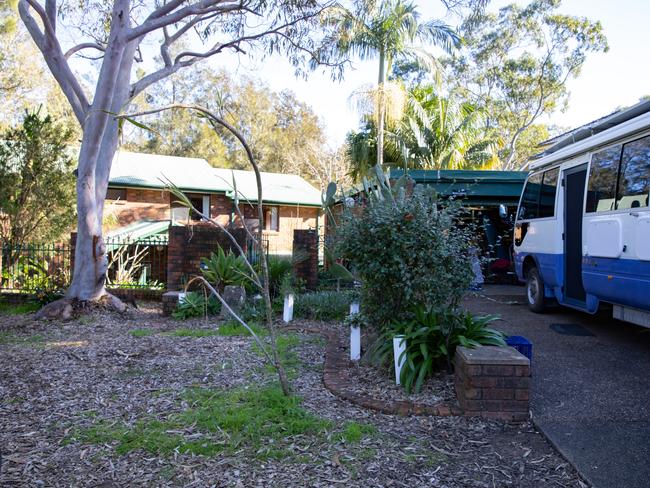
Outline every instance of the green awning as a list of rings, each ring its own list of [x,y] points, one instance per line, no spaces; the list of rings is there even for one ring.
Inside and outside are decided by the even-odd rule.
[[[517,205],[526,178],[529,173],[521,171],[494,171],[438,170],[412,170],[407,173],[418,184],[434,188],[441,196],[462,199],[467,205],[496,206],[501,204]],[[390,179],[397,179],[404,174],[404,170],[391,170]]]
[[[158,241],[162,244],[168,242],[168,231],[170,224],[170,220],[163,220],[161,221],[142,221],[112,230],[106,234],[106,243],[107,251],[111,251],[126,243],[135,244],[146,241],[149,245]]]

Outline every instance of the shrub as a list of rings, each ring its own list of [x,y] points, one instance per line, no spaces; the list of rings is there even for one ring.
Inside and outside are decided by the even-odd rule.
[[[294,316],[297,318],[302,318],[318,320],[343,320],[348,316],[350,303],[353,301],[354,293],[350,290],[337,292],[333,291],[328,291],[300,294],[295,296],[294,303]]]
[[[472,281],[471,253],[472,237],[470,227],[461,225],[462,209],[458,204],[439,201],[434,191],[416,186],[411,195],[398,186],[397,191],[385,187],[381,192],[371,193],[362,206],[356,205],[353,211],[345,211],[339,220],[333,249],[337,257],[346,261],[356,276],[362,281],[361,304],[370,324],[383,328],[395,319],[406,320],[412,318],[412,306],[420,305],[435,308],[456,308],[464,292]]]
[[[287,278],[290,279],[292,272],[292,262],[290,258],[288,258],[277,256],[269,256],[267,260],[269,276],[270,293],[272,298],[279,296],[283,282],[286,282]]]
[[[216,253],[211,253],[210,258],[201,258],[201,271],[206,280],[215,286],[218,291],[222,292],[226,286],[230,285],[243,286],[250,282],[250,276],[248,266],[247,268],[244,256],[238,256],[231,252],[225,253],[223,249],[219,247]]]
[[[414,312],[415,317],[408,321],[392,323],[379,338],[373,355],[375,360],[384,365],[388,363],[393,353],[393,336],[403,335],[406,341],[405,364],[401,372],[401,383],[408,392],[413,390],[419,392],[425,380],[435,371],[445,366],[451,370],[451,361],[459,345],[472,348],[481,345],[506,346],[504,334],[487,326],[497,318],[489,316],[476,317],[469,313],[444,309],[435,309],[429,310],[419,307]]]
[[[188,318],[197,317],[208,315],[215,315],[219,313],[221,308],[221,303],[215,297],[211,295],[206,298],[205,294],[198,292],[187,292],[183,301],[179,301],[177,308],[172,315],[174,318],[183,320]]]

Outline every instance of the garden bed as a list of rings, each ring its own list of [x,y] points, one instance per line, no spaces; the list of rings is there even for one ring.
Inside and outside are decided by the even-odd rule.
[[[1,486],[189,486],[334,486],[414,486],[475,487],[508,486],[582,486],[577,474],[530,424],[514,426],[499,422],[459,417],[400,417],[367,410],[333,396],[322,384],[325,341],[315,334],[282,334],[280,343],[295,394],[289,401],[278,395],[273,374],[267,370],[249,337],[234,335],[232,328],[217,333],[213,323],[200,319],[181,321],[161,317],[158,308],[147,307],[126,315],[89,315],[66,323],[33,321],[30,315],[0,316],[0,353],[4,370],[0,383],[0,440],[3,456],[0,477]],[[383,386],[363,377],[370,372],[359,371],[359,377],[369,390]],[[312,321],[311,328],[332,327]]]

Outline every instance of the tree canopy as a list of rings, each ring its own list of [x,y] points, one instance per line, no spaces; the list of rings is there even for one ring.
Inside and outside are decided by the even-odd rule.
[[[49,115],[44,116],[37,111],[25,113],[22,121],[17,127],[6,130],[0,136],[0,239],[19,245],[28,242],[47,242],[61,237],[62,233],[69,231],[75,219],[74,204],[75,198],[74,191],[75,179],[73,174],[74,162],[68,146],[71,141],[72,131],[58,123]]]
[[[559,14],[560,0],[533,0],[526,7],[512,4],[502,8],[497,13],[485,12],[469,17],[460,28],[465,44],[464,49],[450,60],[450,81],[468,100],[486,111],[485,130],[497,132],[505,143],[500,155],[503,170],[521,167],[535,149],[530,138],[540,131],[532,128],[543,115],[565,108],[569,97],[566,84],[569,79],[578,76],[588,54],[608,50],[608,44],[600,23],[585,18]]]

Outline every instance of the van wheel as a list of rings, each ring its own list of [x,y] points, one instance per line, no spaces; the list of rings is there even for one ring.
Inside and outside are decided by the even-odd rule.
[[[533,267],[529,271],[527,275],[526,288],[526,296],[529,309],[536,313],[541,313],[545,311],[544,285],[537,268]]]

